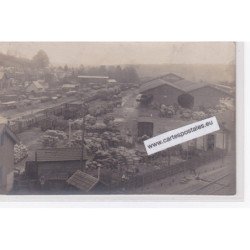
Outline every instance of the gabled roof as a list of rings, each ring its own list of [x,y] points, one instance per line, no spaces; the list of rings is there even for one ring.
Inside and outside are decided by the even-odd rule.
[[[39,81],[33,81],[33,83],[37,89],[43,89],[44,88]]]
[[[162,79],[171,83],[172,83],[185,79],[183,78],[182,77],[177,75],[173,73],[171,73],[161,76],[161,80]]]
[[[211,85],[213,84],[208,84],[208,86],[214,88],[219,91],[227,94],[230,96],[233,96],[233,89],[231,87],[227,86],[226,86],[215,84]]]
[[[167,85],[177,89],[183,92],[183,93],[187,93],[197,89],[209,86],[210,87],[215,88],[218,90],[219,90],[216,86],[203,82],[195,82],[189,81],[185,79],[174,74],[170,73],[170,74],[165,75],[151,80],[145,83],[140,87],[139,92],[141,93],[148,90],[156,88],[160,86]],[[171,79],[172,77],[172,81]]]
[[[40,89],[44,89],[44,87],[40,82],[38,79],[37,81],[33,81],[29,83],[26,87],[26,90],[28,88],[33,84],[36,88],[42,90]]]
[[[156,88],[164,85],[168,85],[172,86],[172,84],[162,79],[158,78],[159,79],[155,79],[148,82],[142,85],[139,90],[140,93],[144,92],[148,90]]]
[[[175,86],[177,88],[186,92],[189,92],[193,90],[198,89],[205,86],[208,86],[208,84],[204,83],[202,83],[198,82],[200,83],[190,81],[183,79],[181,80],[174,83],[173,82],[173,86]]]
[[[48,88],[49,87],[49,83],[44,80],[38,80],[37,82],[44,88]]]
[[[96,185],[99,181],[99,179],[90,175],[79,170],[77,170],[67,181],[67,183],[72,185],[81,190],[81,191],[88,192],[96,186]]]
[[[36,152],[36,160],[39,162],[45,162],[72,161],[80,161],[82,158],[82,149],[80,148],[50,148],[48,149],[38,149]],[[85,160],[86,158],[86,152],[84,152],[83,157]]]
[[[5,132],[14,143],[15,144],[19,142],[19,139],[14,132],[12,132],[10,128],[5,124],[1,123],[3,124],[0,124],[0,135],[4,134]]]

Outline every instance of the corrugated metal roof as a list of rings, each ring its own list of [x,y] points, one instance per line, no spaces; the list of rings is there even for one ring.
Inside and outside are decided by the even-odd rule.
[[[67,181],[67,183],[72,185],[85,192],[87,192],[89,191],[98,183],[99,179],[92,176],[79,170],[77,170]]]
[[[82,158],[82,149],[80,148],[51,148],[49,149],[38,149],[36,152],[36,157],[37,161],[43,162],[48,161],[46,162],[55,161],[80,161]],[[83,156],[84,159],[86,159],[86,153],[84,153]]]

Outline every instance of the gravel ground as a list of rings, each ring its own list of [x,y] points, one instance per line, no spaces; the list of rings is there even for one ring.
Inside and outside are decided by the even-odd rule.
[[[188,172],[181,173],[161,180],[150,184],[132,191],[133,193],[144,194],[165,194],[184,195],[188,194],[203,195],[231,195],[235,193],[235,176],[232,166],[233,162],[232,157],[228,156],[224,158],[224,163],[220,160],[202,166],[196,170],[197,175],[196,176],[192,173]],[[196,177],[199,176],[199,178]]]

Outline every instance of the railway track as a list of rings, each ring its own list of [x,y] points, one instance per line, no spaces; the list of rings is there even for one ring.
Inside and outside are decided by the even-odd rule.
[[[198,188],[187,193],[187,194],[191,195],[194,194],[203,195],[201,194],[212,195],[217,193],[217,192],[222,190],[228,187],[228,185],[220,183],[219,181],[225,180],[226,178],[230,176],[230,174],[224,174],[223,176],[211,181],[207,184],[202,186],[203,187]],[[207,180],[204,181],[208,182]]]

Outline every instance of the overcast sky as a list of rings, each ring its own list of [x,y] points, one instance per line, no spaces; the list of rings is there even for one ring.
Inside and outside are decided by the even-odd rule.
[[[38,50],[43,49],[48,55],[52,64],[67,64],[72,66],[76,66],[81,64],[86,65],[107,65],[130,64],[151,64],[174,63],[178,64],[183,63],[189,63],[193,64],[197,63],[208,64],[226,64],[235,62],[235,47],[234,43],[216,42],[211,43],[206,42],[194,43],[170,43],[136,42],[109,43],[98,42],[92,43],[88,42],[84,43],[75,42],[70,43],[56,42],[41,43],[37,42],[27,43],[0,43],[0,52],[9,53],[23,57],[32,58]]]

